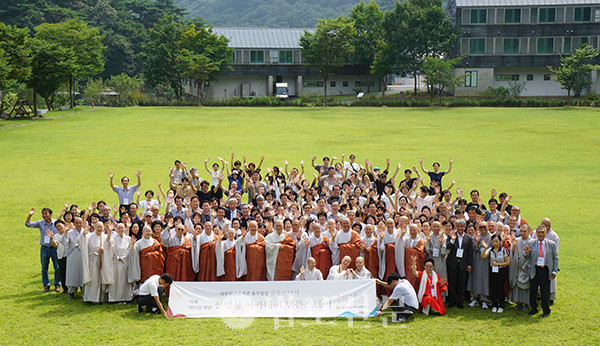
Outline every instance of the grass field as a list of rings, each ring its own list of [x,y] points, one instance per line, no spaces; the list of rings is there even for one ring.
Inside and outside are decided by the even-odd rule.
[[[103,109],[79,108],[75,111],[48,113],[54,119],[14,122],[0,121],[0,237],[0,344],[107,344],[165,342],[172,344],[196,343],[337,344],[462,343],[541,344],[599,344],[600,297],[598,203],[600,159],[600,109],[487,109],[483,108],[437,109],[333,108],[328,109],[248,108],[133,108]],[[267,318],[254,320],[250,328],[233,330],[219,319],[165,320],[158,316],[138,315],[133,305],[110,305],[92,306],[56,293],[42,294],[39,258],[39,232],[23,226],[29,208],[36,207],[35,220],[40,219],[41,208],[49,206],[58,214],[65,201],[83,206],[100,199],[116,204],[116,196],[109,188],[108,170],[133,178],[136,170],[142,170],[142,190],[155,189],[157,180],[167,181],[167,170],[176,158],[200,168],[205,158],[229,157],[232,151],[255,162],[265,154],[265,166],[282,165],[286,158],[292,168],[302,159],[309,164],[312,156],[340,156],[342,152],[354,153],[359,161],[369,158],[375,165],[383,165],[387,157],[408,167],[418,164],[417,158],[422,155],[428,168],[433,161],[440,161],[445,170],[449,156],[455,158],[451,178],[458,179],[457,186],[468,190],[477,187],[486,201],[492,188],[512,194],[514,203],[521,207],[523,217],[533,225],[548,216],[561,239],[558,297],[550,318],[544,319],[509,310],[500,315],[474,308],[452,309],[443,317],[417,317],[408,324],[387,326],[378,318],[353,321],[351,328],[346,319],[328,319],[319,324],[310,319],[295,319],[292,324]]]

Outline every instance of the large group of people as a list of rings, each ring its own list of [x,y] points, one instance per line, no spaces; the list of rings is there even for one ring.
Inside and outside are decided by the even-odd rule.
[[[25,225],[40,230],[42,281],[45,293],[51,289],[48,273],[50,259],[54,266],[54,287],[57,292],[64,291],[72,300],[80,287],[84,301],[95,303],[112,302],[125,303],[135,298],[153,312],[166,314],[158,298],[171,281],[240,281],[377,279],[377,295],[382,298],[380,312],[391,306],[395,321],[401,321],[420,311],[424,314],[445,314],[447,307],[479,306],[501,314],[507,302],[514,303],[514,308],[536,314],[540,297],[544,318],[550,314],[550,307],[556,298],[556,281],[559,239],[547,217],[532,229],[509,194],[492,191],[486,204],[476,189],[470,191],[469,200],[464,198],[462,189],[453,190],[456,180],[444,185],[441,180],[451,172],[453,158],[444,172],[437,161],[427,171],[419,157],[420,168],[405,169],[400,178],[401,163],[392,168],[389,158],[382,169],[366,160],[360,165],[354,156],[322,157],[322,164],[313,156],[311,163],[314,173],[305,172],[304,162],[290,169],[287,160],[282,167],[263,168],[264,156],[258,163],[236,160],[232,152],[230,163],[220,157],[209,169],[207,157],[203,166],[211,178],[202,180],[199,170],[177,160],[168,169],[169,190],[165,192],[159,180],[156,191],[146,190],[141,201],[141,171],[136,172],[137,184],[130,186],[128,177],[122,177],[120,186],[114,185],[114,174],[109,171],[110,185],[119,202],[111,206],[103,201],[93,202],[85,209],[66,203],[56,220],[50,207],[42,209],[42,220],[31,222],[35,209],[30,209]]]

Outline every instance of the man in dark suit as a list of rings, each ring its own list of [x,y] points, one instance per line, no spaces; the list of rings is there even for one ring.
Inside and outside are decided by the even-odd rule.
[[[465,220],[460,219],[456,221],[456,231],[451,233],[446,242],[446,247],[451,250],[446,260],[448,275],[448,308],[455,305],[459,308],[463,309],[463,302],[465,298],[465,293],[467,278],[471,271],[473,260],[473,242],[470,236],[465,233],[466,225]]]
[[[528,264],[530,281],[530,304],[531,310],[528,315],[534,315],[538,313],[538,308],[537,297],[538,287],[540,288],[542,309],[543,309],[543,317],[548,317],[551,311],[549,307],[550,289],[551,280],[556,277],[558,270],[558,256],[555,242],[546,238],[546,228],[543,224],[536,228],[537,239],[532,238],[525,248],[525,253],[529,260]]]

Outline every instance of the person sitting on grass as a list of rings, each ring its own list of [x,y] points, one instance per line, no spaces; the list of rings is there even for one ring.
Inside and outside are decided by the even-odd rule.
[[[432,311],[441,315],[445,314],[446,310],[444,305],[442,293],[446,292],[448,284],[446,279],[440,279],[440,277],[434,270],[434,259],[426,259],[424,267],[425,271],[421,271],[417,272],[416,266],[416,262],[412,262],[412,270],[414,275],[419,277],[420,283],[418,293],[418,298],[421,305],[423,314],[428,315]]]
[[[168,319],[169,317],[162,304],[161,301],[162,296],[167,288],[173,281],[172,275],[169,273],[165,273],[161,275],[153,275],[140,286],[136,299],[138,307],[138,313],[142,313],[145,307],[147,313],[156,314],[162,313],[163,316]]]
[[[392,316],[392,322],[401,322],[405,321],[417,312],[418,303],[417,296],[410,282],[400,278],[397,273],[390,273],[387,278],[386,282],[379,280],[375,281],[380,285],[393,289],[392,293],[380,310],[377,311],[378,318],[389,306],[393,311]]]

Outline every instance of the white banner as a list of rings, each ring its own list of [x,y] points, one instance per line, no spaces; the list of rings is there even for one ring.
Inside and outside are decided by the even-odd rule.
[[[170,288],[169,307],[168,312],[170,316],[194,318],[199,317],[373,317],[376,313],[376,284],[374,280],[294,281],[225,282],[174,282]]]

